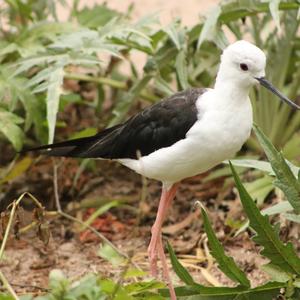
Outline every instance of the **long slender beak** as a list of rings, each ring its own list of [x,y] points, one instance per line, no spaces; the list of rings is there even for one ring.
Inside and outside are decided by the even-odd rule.
[[[259,83],[267,89],[269,90],[276,95],[284,102],[285,102],[295,109],[300,110],[300,106],[295,103],[288,98],[279,91],[264,77],[255,77],[255,79],[259,81]]]

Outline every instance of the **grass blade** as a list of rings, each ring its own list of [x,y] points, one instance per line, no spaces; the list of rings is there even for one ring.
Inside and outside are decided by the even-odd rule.
[[[242,184],[240,179],[234,168],[230,162],[230,165],[237,188],[239,192],[241,201],[245,211],[248,217],[250,222],[250,226],[254,229],[257,235],[254,238],[255,242],[264,247],[261,254],[270,259],[272,263],[287,272],[300,275],[300,260],[295,251],[291,243],[286,244],[286,245],[281,242],[277,234],[269,222],[268,217],[261,214],[259,210],[256,206],[253,200]]]
[[[233,258],[226,255],[224,249],[222,245],[218,240],[209,221],[207,214],[204,208],[202,206],[201,209],[204,223],[205,231],[206,232],[211,250],[211,254],[216,260],[220,268],[223,272],[228,277],[232,280],[246,287],[250,287],[250,283],[244,272],[238,267]]]

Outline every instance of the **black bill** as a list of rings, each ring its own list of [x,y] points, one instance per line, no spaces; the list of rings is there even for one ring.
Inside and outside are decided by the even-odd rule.
[[[279,97],[280,99],[288,104],[295,109],[296,109],[300,110],[300,106],[295,103],[288,98],[275,88],[266,78],[262,77],[258,77],[254,78],[257,79],[262,86],[263,86]]]

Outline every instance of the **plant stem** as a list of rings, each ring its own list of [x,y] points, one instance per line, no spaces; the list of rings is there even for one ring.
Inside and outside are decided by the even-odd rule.
[[[5,276],[4,275],[1,271],[0,269],[0,280],[2,281],[3,285],[9,292],[15,300],[20,300],[20,299],[12,287],[9,283]]]
[[[115,88],[125,90],[129,89],[128,88],[127,84],[125,82],[121,82],[116,80],[105,77],[95,77],[83,74],[71,73],[66,72],[65,75],[66,78],[76,80],[86,81],[95,82],[95,83],[108,85]]]
[[[27,192],[24,192],[24,193],[20,195],[18,199],[12,203],[12,208],[10,214],[9,220],[6,228],[3,240],[1,245],[0,252],[0,261],[1,261],[4,251],[7,240],[9,235],[10,229],[12,225],[13,220],[15,213],[17,207],[24,197],[26,195],[28,195],[34,202],[38,207],[42,208],[42,206],[40,202],[31,194]]]
[[[95,77],[83,74],[71,73],[66,72],[65,74],[65,78],[70,79],[82,81],[86,81],[93,82],[99,84],[107,85],[114,88],[119,89],[126,91],[129,89],[128,85],[124,82],[118,81],[110,78],[104,77]],[[144,89],[145,90],[142,90],[140,94],[141,98],[150,102],[155,102],[160,99],[156,96],[150,93]]]
[[[258,14],[260,13],[264,13],[269,11],[269,4],[263,2],[259,4],[258,3],[257,7],[259,8],[250,10],[242,7],[233,14],[231,10],[220,15],[219,19],[222,23],[226,23],[249,16],[253,16]],[[287,3],[281,2],[279,5],[279,10],[295,10],[299,8],[299,4],[295,2],[291,3]]]
[[[0,262],[3,256],[4,252],[4,250],[6,245],[10,230],[14,216],[16,210],[17,204],[17,203],[15,200],[12,205],[12,210],[11,210],[9,219],[5,232],[3,240],[1,245],[0,252]]]

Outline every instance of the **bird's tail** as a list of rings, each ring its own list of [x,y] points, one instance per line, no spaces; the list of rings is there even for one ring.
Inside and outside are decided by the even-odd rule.
[[[49,156],[75,157],[88,158],[110,158],[110,152],[114,141],[114,137],[119,133],[121,124],[113,127],[106,129],[99,133],[93,136],[75,139],[52,144],[44,145],[38,147],[26,149],[21,151],[20,153],[33,152],[39,152],[42,154]]]

